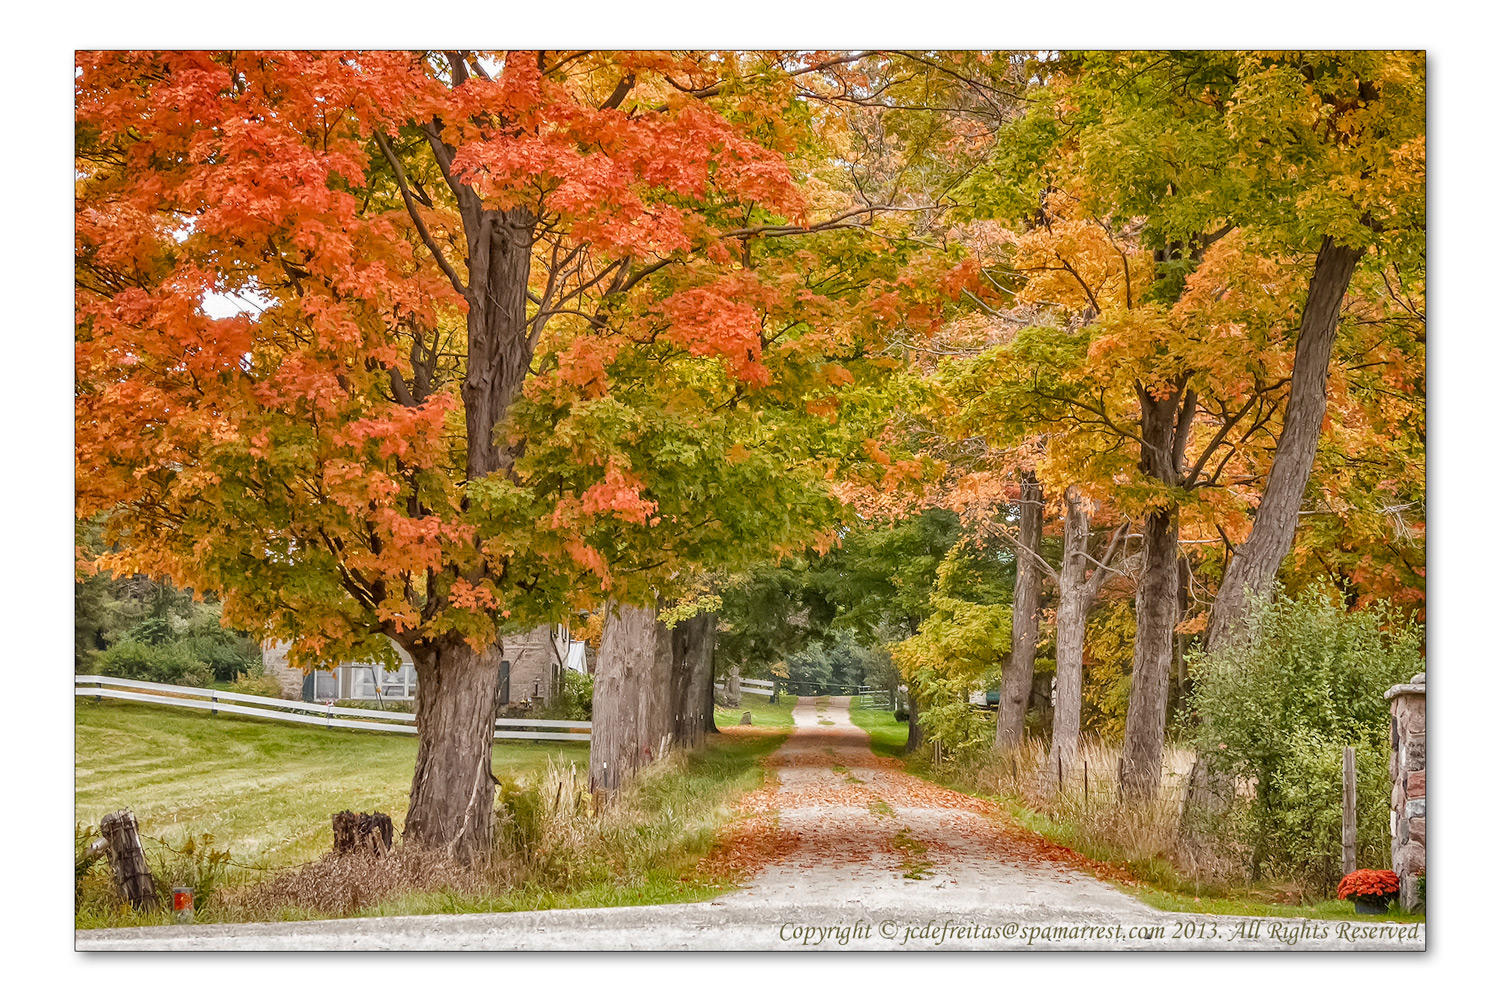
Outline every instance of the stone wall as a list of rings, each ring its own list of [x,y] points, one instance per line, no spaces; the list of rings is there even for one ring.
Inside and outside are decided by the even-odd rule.
[[[1392,748],[1390,770],[1393,785],[1391,805],[1392,868],[1401,879],[1400,903],[1409,910],[1420,904],[1416,881],[1418,876],[1425,876],[1426,844],[1426,759],[1425,672],[1413,677],[1409,683],[1393,686],[1384,695],[1391,705],[1392,725]]]
[[[554,626],[542,626],[525,633],[505,636],[502,641],[504,659],[510,663],[508,703],[515,704],[530,700],[545,701],[553,697],[556,657],[552,640]]]
[[[263,666],[266,674],[274,678],[280,683],[283,697],[290,699],[300,699],[305,675],[301,670],[292,667],[288,664],[287,651],[290,643],[280,642],[269,642],[262,645]]]

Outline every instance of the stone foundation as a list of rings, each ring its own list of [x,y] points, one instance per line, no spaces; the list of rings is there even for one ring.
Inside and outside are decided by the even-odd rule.
[[[1405,908],[1414,909],[1421,903],[1417,887],[1417,877],[1425,877],[1426,859],[1426,769],[1425,672],[1413,677],[1409,683],[1393,686],[1384,695],[1391,705],[1392,725],[1392,748],[1390,770],[1393,785],[1390,818],[1393,869],[1400,878],[1400,902]]]

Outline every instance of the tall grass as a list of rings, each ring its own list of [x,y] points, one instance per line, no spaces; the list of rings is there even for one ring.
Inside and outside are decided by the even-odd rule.
[[[1184,808],[1193,758],[1191,750],[1170,746],[1166,749],[1162,782],[1155,797],[1140,801],[1121,794],[1119,776],[1120,744],[1097,740],[1084,740],[1076,758],[1059,773],[1055,764],[1049,765],[1045,741],[1030,738],[1012,752],[986,751],[922,764],[936,778],[981,794],[1007,801],[1027,825],[1050,839],[1158,885],[1180,891],[1205,892],[1223,891],[1244,879],[1244,847],[1233,808],[1216,816]]]

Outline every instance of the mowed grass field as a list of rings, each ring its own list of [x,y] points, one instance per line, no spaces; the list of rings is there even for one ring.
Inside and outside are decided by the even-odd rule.
[[[870,733],[872,749],[876,754],[887,756],[897,756],[904,753],[909,729],[907,721],[897,721],[894,712],[889,710],[864,708],[860,706],[859,699],[855,699],[850,710],[851,722]]]
[[[412,736],[332,730],[275,721],[237,720],[200,711],[77,698],[75,702],[75,815],[78,823],[94,827],[105,814],[127,806],[135,812],[142,834],[179,846],[189,835],[212,834],[217,848],[228,849],[237,863],[260,866],[282,866],[311,860],[328,851],[331,843],[330,817],[339,810],[381,811],[391,815],[399,832],[404,820],[418,741]],[[500,780],[540,771],[552,757],[587,768],[588,744],[497,741],[493,771]]]
[[[747,711],[751,713],[753,727],[790,728],[794,725],[792,711],[798,700],[794,695],[782,694],[776,704],[771,704],[768,696],[742,692],[740,708],[728,708],[716,705],[714,715],[717,727],[738,726],[743,715]]]

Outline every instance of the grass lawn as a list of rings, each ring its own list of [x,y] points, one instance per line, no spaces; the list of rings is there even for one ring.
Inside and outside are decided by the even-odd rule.
[[[781,694],[777,704],[771,704],[768,696],[742,692],[740,708],[727,708],[716,705],[714,712],[715,723],[717,727],[738,726],[743,713],[749,711],[752,716],[752,724],[757,727],[793,728],[792,711],[798,700],[795,695]]]
[[[309,860],[329,849],[331,815],[343,809],[387,812],[400,830],[404,819],[418,742],[412,736],[332,730],[284,722],[238,720],[197,710],[75,699],[75,821],[95,827],[103,815],[123,807],[133,808],[143,834],[178,845],[191,834],[212,833],[217,847],[230,850],[236,862],[274,867]],[[551,756],[587,766],[587,744],[505,741],[494,748],[494,772],[501,779],[543,769]]]
[[[875,753],[885,756],[897,756],[903,753],[908,739],[908,722],[897,721],[893,712],[888,710],[868,709],[859,707],[859,699],[855,698],[851,704],[850,717],[854,724],[864,729],[870,734],[872,749]]]
[[[213,834],[215,848],[230,850],[235,867],[229,874],[234,883],[255,882],[269,874],[238,867],[279,868],[317,859],[331,847],[330,815],[344,808],[387,811],[401,830],[417,744],[410,736],[326,730],[286,723],[237,720],[189,710],[81,700],[76,701],[75,811],[78,822],[95,827],[102,815],[124,806],[134,809],[143,835],[178,847],[190,835]],[[644,771],[624,810],[604,825],[602,841],[574,838],[567,848],[577,860],[577,874],[563,879],[533,879],[466,895],[447,891],[387,896],[345,913],[292,910],[242,912],[234,906],[200,908],[199,921],[474,912],[695,901],[710,898],[734,886],[698,874],[696,863],[713,848],[719,830],[735,817],[738,799],[764,782],[763,758],[783,742],[786,731],[767,728],[762,734],[748,729],[711,738],[705,747]],[[505,785],[543,773],[554,760],[586,785],[587,745],[509,743],[495,747],[494,770]],[[76,917],[79,928],[167,922],[166,912],[138,914],[91,898]],[[156,845],[147,839],[148,857]]]

